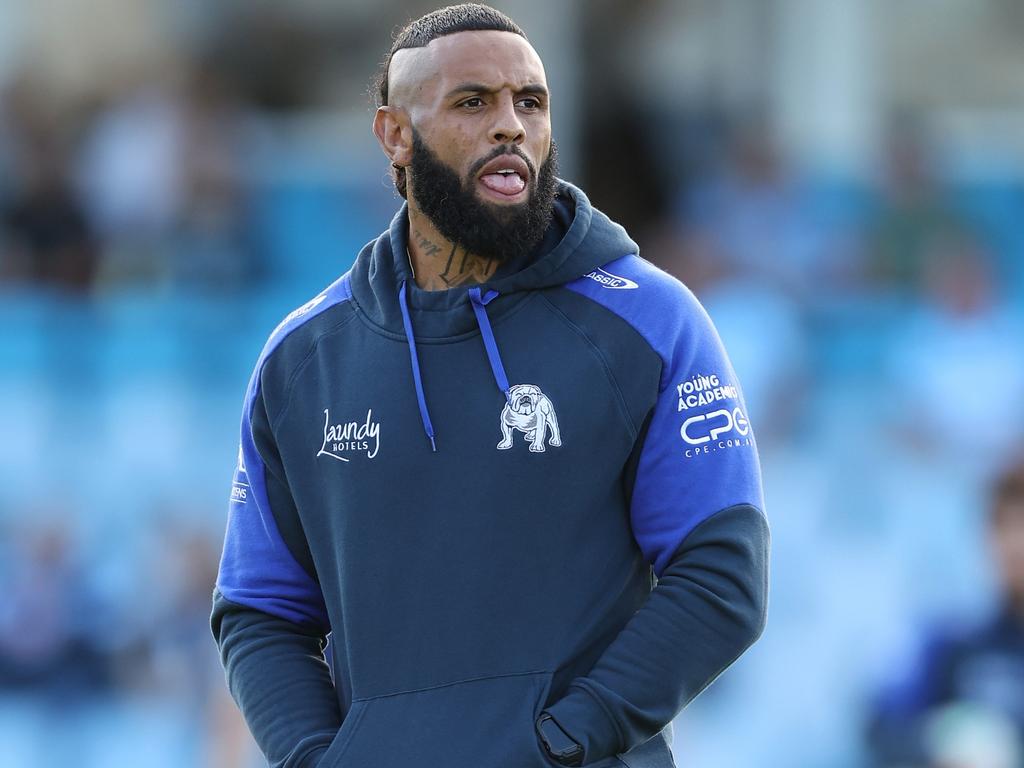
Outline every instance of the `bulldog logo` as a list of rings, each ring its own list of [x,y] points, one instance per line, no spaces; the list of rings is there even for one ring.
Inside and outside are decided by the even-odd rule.
[[[549,444],[555,448],[561,445],[560,431],[552,402],[537,386],[529,384],[521,384],[510,387],[508,400],[501,414],[501,422],[502,440],[495,446],[500,450],[510,449],[513,444],[514,429],[523,432],[530,444],[529,448],[530,452],[544,452],[548,430],[550,430]]]

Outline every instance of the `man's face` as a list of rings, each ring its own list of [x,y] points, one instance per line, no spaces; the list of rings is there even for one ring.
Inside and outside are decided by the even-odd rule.
[[[539,58],[528,42],[518,35],[505,32],[483,31],[457,33],[436,39],[424,48],[397,53],[395,58],[411,52],[419,55],[417,65],[422,68],[417,90],[409,101],[408,113],[425,144],[460,177],[474,175],[474,192],[483,200],[499,207],[525,203],[529,188],[528,165],[537,170],[547,158],[551,140],[550,115],[545,73]],[[510,162],[479,164],[501,146],[515,147],[519,156]]]
[[[505,256],[510,254],[480,252],[480,241],[489,229],[491,242],[502,228],[546,227],[554,191],[554,159],[546,78],[540,59],[526,40],[510,32],[461,32],[436,39],[424,48],[397,51],[391,65],[392,104],[404,110],[412,139],[407,169],[410,205],[427,215],[444,236],[482,255]],[[484,231],[475,239],[466,229],[482,221]],[[530,236],[542,237],[543,229]]]

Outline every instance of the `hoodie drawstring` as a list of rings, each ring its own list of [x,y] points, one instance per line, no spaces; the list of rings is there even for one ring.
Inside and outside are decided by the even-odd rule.
[[[472,287],[467,291],[479,327],[488,358],[497,386],[505,394],[506,401],[510,401],[510,388],[497,345],[485,308],[487,304],[499,295],[497,291],[491,290],[482,295],[479,287]],[[407,301],[406,281],[402,280],[399,290],[399,300],[405,332],[409,348],[418,405],[425,432],[431,443],[432,450],[436,452],[435,435],[430,418],[423,390],[422,379]]]
[[[497,345],[485,308],[488,303],[498,296],[498,291],[490,290],[481,297],[480,287],[471,287],[468,292],[481,334],[494,377],[499,389],[505,394],[506,401],[510,401],[510,389],[505,371],[500,356]]]
[[[399,302],[403,318],[403,322],[410,353],[414,381],[419,409],[425,432],[431,443],[432,449],[436,453],[435,433],[432,426],[423,391],[421,375],[407,302],[406,293],[406,283],[403,279],[399,291]]]

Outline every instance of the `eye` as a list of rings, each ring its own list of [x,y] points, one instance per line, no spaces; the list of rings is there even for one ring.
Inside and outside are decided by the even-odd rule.
[[[460,103],[461,107],[475,108],[483,106],[483,100],[479,97],[472,97]]]
[[[524,97],[517,102],[517,104],[525,108],[530,109],[537,109],[541,107],[541,104],[539,100],[533,97]]]

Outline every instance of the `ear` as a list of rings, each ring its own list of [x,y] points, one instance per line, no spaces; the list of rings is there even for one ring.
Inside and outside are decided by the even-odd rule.
[[[386,105],[378,108],[375,114],[373,122],[373,131],[384,152],[392,164],[405,167],[411,163],[413,138],[412,137],[412,125],[407,111],[401,107]]]

